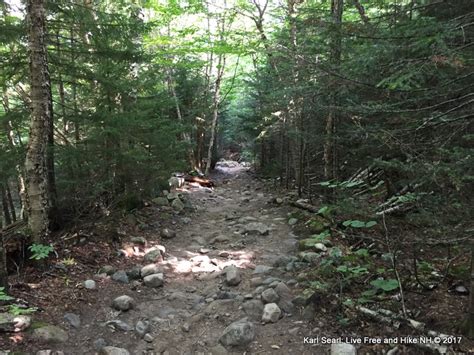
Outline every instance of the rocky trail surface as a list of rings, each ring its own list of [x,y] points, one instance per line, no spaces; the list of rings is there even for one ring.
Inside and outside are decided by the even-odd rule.
[[[183,196],[182,201],[173,196],[169,207],[165,198],[156,199],[151,219],[162,210],[185,210],[186,203],[193,206],[193,212],[173,213],[170,221],[158,223],[141,237],[130,238],[129,248],[123,248],[122,264],[106,266],[84,283],[84,300],[79,307],[74,307],[52,326],[43,326],[33,330],[37,354],[296,354],[325,354],[330,352],[329,345],[304,344],[303,337],[317,337],[323,324],[315,321],[315,304],[307,304],[295,278],[300,260],[295,257],[297,240],[288,221],[289,209],[272,195],[272,189],[256,179],[244,168],[238,166],[222,167],[216,176],[217,185],[215,189],[192,187],[176,192]],[[351,345],[348,352],[339,352],[333,348],[332,354],[353,354]],[[325,336],[332,336],[325,329]]]

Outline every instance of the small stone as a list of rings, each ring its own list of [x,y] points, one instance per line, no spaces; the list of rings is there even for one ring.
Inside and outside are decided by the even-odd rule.
[[[182,330],[185,332],[189,332],[190,330],[190,324],[186,322],[182,325]]]
[[[281,311],[277,304],[275,303],[269,303],[267,304],[266,304],[263,311],[262,320],[265,323],[276,323],[279,319],[281,315]]]
[[[153,342],[154,338],[150,333],[146,333],[148,334],[145,334],[143,338],[144,340],[145,341],[149,343]]]
[[[130,355],[129,351],[123,348],[121,348],[110,346],[106,346],[102,348],[101,348],[99,352],[99,355]]]
[[[143,321],[141,320],[137,322],[135,326],[135,330],[137,333],[139,335],[143,337],[149,330],[150,328],[150,322],[148,321]]]
[[[163,286],[164,281],[164,277],[163,273],[158,273],[156,274],[152,274],[147,276],[143,278],[143,280],[146,286],[154,288]]]
[[[33,330],[33,338],[39,340],[49,343],[60,343],[68,341],[68,334],[62,329],[56,326],[50,325],[39,328]]]
[[[241,281],[241,277],[240,272],[237,267],[233,266],[230,266],[225,269],[226,277],[226,281],[227,285],[231,286],[235,286],[239,284]]]
[[[110,275],[114,274],[116,270],[115,267],[114,267],[110,265],[106,265],[102,267],[101,267],[98,272],[100,274],[104,273],[108,275]]]
[[[325,252],[329,249],[322,243],[316,243],[314,246],[314,248],[316,251]]]
[[[264,274],[270,272],[273,268],[269,266],[261,265],[257,265],[253,272],[253,274]]]
[[[278,301],[279,300],[279,296],[278,295],[273,288],[268,288],[270,289],[266,289],[261,295],[262,299],[265,303],[274,303]]]
[[[162,207],[163,206],[168,206],[169,204],[168,199],[165,197],[157,197],[152,200],[152,202],[158,206]]]
[[[275,287],[275,291],[277,295],[281,298],[288,298],[291,296],[291,292],[289,288],[287,287],[285,283],[281,282],[279,282]]]
[[[96,288],[96,282],[93,280],[89,280],[91,279],[84,281],[84,283],[83,284],[86,289],[90,289],[91,290]]]
[[[163,228],[160,233],[161,237],[162,237],[166,239],[171,239],[175,237],[176,237],[176,232],[173,230],[167,228]]]
[[[220,344],[217,344],[217,345],[209,349],[210,350],[210,354],[215,355],[226,355],[230,353]]]
[[[331,350],[330,354],[333,355],[357,355],[357,351],[354,345],[346,343],[334,343],[332,344],[331,345]]]
[[[273,277],[269,277],[265,279],[262,283],[264,285],[270,285],[275,282],[277,283],[280,282],[280,279]]]
[[[106,341],[102,338],[99,338],[93,342],[93,345],[95,349],[99,351],[99,350],[107,345]]]
[[[79,328],[81,324],[80,316],[76,314],[72,313],[66,313],[64,316],[64,318],[71,326],[75,328]]]
[[[114,320],[108,321],[104,324],[107,326],[111,326],[113,329],[117,329],[126,332],[134,330],[132,329],[134,328],[127,323],[121,320],[117,319]]]
[[[249,322],[245,319],[242,319],[231,324],[225,328],[223,333],[219,340],[222,345],[227,346],[243,346],[247,345],[252,342],[255,337],[255,327],[253,323]]]
[[[134,307],[134,301],[132,297],[125,295],[123,295],[118,297],[113,300],[112,307],[118,310],[123,311],[127,311]]]
[[[127,274],[125,271],[121,270],[119,270],[112,275],[112,279],[117,282],[127,284],[129,283],[129,279]]]
[[[469,291],[466,287],[462,285],[457,285],[455,289],[456,293],[465,295],[469,294]]]
[[[155,264],[149,264],[145,266],[140,270],[140,274],[143,278],[150,275],[155,274],[162,273],[163,269],[157,265]]]
[[[283,199],[279,197],[275,198],[274,202],[279,205],[281,205],[283,203]]]
[[[184,210],[185,206],[183,202],[178,198],[177,198],[172,201],[171,205],[175,211],[176,211],[180,212]]]
[[[158,247],[147,252],[144,256],[144,261],[150,263],[163,260],[162,259],[162,254]]]
[[[299,220],[295,218],[291,218],[288,220],[288,224],[291,226],[295,225],[298,221]]]
[[[131,280],[136,280],[140,279],[141,271],[141,266],[136,266],[132,268],[131,269],[126,271],[127,275],[130,281]]]

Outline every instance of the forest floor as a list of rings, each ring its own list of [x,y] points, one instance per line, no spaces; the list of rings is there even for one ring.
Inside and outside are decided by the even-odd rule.
[[[274,203],[277,193],[273,187],[255,178],[247,169],[237,165],[218,170],[214,177],[217,187],[213,189],[187,186],[180,192],[193,207],[192,212],[176,213],[167,206],[161,207],[152,203],[135,214],[124,217],[117,227],[120,231],[120,240],[114,247],[108,243],[81,238],[79,243],[63,250],[61,262],[39,276],[24,276],[23,282],[17,281],[11,293],[17,297],[30,300],[30,306],[37,306],[41,312],[32,313],[33,323],[28,331],[1,338],[0,348],[15,353],[34,354],[41,350],[52,350],[38,354],[128,354],[157,354],[328,354],[331,345],[321,344],[322,338],[337,339],[342,335],[357,338],[374,335],[384,336],[385,327],[373,323],[364,335],[350,328],[343,331],[337,325],[337,311],[331,311],[333,300],[312,300],[309,304],[301,295],[303,291],[297,280],[297,272],[287,266],[296,260],[298,238],[294,229],[288,222],[288,217],[293,208],[283,203]],[[164,274],[164,284],[153,288],[144,284],[139,270],[154,260],[153,273]],[[131,310],[121,311],[113,307],[114,299],[124,295],[133,298]],[[369,353],[384,353],[396,345],[377,345],[363,348]],[[276,303],[282,314],[268,306],[269,321],[262,321],[264,303]],[[420,350],[399,346],[400,353],[421,354]],[[54,326],[47,335],[34,333],[48,324]],[[87,279],[95,280],[95,287],[87,290],[82,283]],[[235,331],[223,337],[224,329],[238,320],[232,327]],[[319,338],[319,343],[305,343],[304,338]],[[123,250],[118,256],[117,249]]]

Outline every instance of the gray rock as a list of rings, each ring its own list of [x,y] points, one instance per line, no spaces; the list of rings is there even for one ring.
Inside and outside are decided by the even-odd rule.
[[[123,295],[118,297],[113,300],[112,307],[118,310],[123,311],[127,311],[134,307],[135,302],[134,302],[133,298],[127,295]]]
[[[226,277],[226,281],[227,285],[231,286],[235,286],[239,284],[241,281],[241,276],[240,272],[238,268],[234,266],[230,266],[225,269]]]
[[[255,328],[254,324],[250,322],[245,319],[242,319],[231,324],[225,328],[223,333],[219,340],[222,345],[227,346],[243,346],[247,345],[252,342],[255,337]]]
[[[167,228],[163,228],[160,233],[161,237],[162,237],[166,239],[171,239],[175,237],[176,237],[176,232],[173,230]]]
[[[22,331],[28,328],[31,324],[31,317],[24,315],[15,316],[9,313],[0,313],[0,328],[5,332],[13,332]]]
[[[175,211],[176,211],[180,212],[184,210],[185,206],[183,202],[178,198],[172,201],[171,205]]]
[[[100,338],[99,338],[93,342],[93,344],[94,348],[98,351],[102,348],[108,345],[107,344],[105,340],[106,339]]]
[[[129,279],[127,273],[123,270],[119,270],[112,275],[112,279],[115,281],[122,283],[127,284],[129,283]]]
[[[280,309],[276,303],[270,303],[266,304],[263,311],[262,320],[265,323],[276,323],[279,319],[282,313]]]
[[[169,204],[168,199],[165,197],[157,197],[153,199],[152,202],[158,206],[168,206]]]
[[[64,352],[62,351],[54,351],[47,349],[49,350],[41,350],[37,352],[36,351],[36,355],[64,355]],[[10,351],[6,352],[0,351],[0,355],[4,355],[11,354]]]
[[[163,269],[157,265],[155,264],[149,264],[145,266],[140,270],[141,277],[145,277],[154,274],[162,273],[163,271]]]
[[[115,329],[117,329],[125,332],[134,330],[132,329],[134,328],[127,323],[121,320],[117,319],[109,321],[108,321],[104,324],[107,326],[109,326]]]
[[[357,355],[357,351],[354,345],[346,343],[337,343],[335,344],[331,344],[331,350],[330,354],[333,355]]]
[[[115,267],[114,267],[110,265],[106,265],[102,267],[101,267],[98,272],[100,274],[104,273],[108,275],[110,275],[114,274],[116,270]]]
[[[273,288],[268,288],[261,294],[262,300],[266,303],[274,303],[278,301],[279,300],[279,296],[278,295]]]
[[[162,257],[161,251],[160,250],[156,248],[149,251],[144,255],[144,261],[150,263],[152,263],[156,261],[161,261]]]
[[[279,282],[275,287],[275,291],[280,298],[290,298],[291,296],[291,292],[290,290],[285,283],[281,282]]]
[[[270,272],[273,268],[269,266],[263,265],[257,265],[253,272],[253,274],[264,274]]]
[[[244,232],[248,234],[253,234],[268,235],[270,230],[270,228],[266,225],[262,223],[258,222],[253,222],[246,224],[244,227]]]
[[[252,286],[256,287],[262,284],[263,283],[263,279],[260,277],[255,277],[251,279],[250,282]]]
[[[164,277],[163,273],[158,273],[156,274],[152,274],[147,276],[143,278],[143,280],[146,286],[154,288],[163,286],[164,281]]]
[[[130,355],[130,352],[127,350],[123,348],[121,348],[110,346],[106,346],[102,348],[101,348],[99,352],[99,355]]]
[[[264,285],[269,285],[275,282],[280,282],[280,279],[273,277],[269,277],[265,279],[262,283]]]
[[[131,269],[126,271],[127,277],[128,275],[129,280],[136,280],[140,279],[141,273],[141,266],[136,266]]]
[[[321,252],[325,252],[329,249],[322,243],[317,243],[314,245],[314,249],[317,251]]]
[[[86,289],[91,289],[91,290],[96,288],[96,282],[93,280],[89,280],[91,279],[84,281],[84,283],[83,284]]]
[[[291,226],[295,225],[298,221],[299,220],[295,218],[291,218],[288,220],[288,224]]]
[[[166,196],[168,200],[168,201],[172,201],[179,198],[179,193],[175,191],[170,191],[172,192],[169,192]]]
[[[56,326],[49,325],[47,326],[41,327],[33,330],[33,334],[32,336],[34,339],[43,341],[49,343],[62,343],[68,341],[68,334],[62,329]]]
[[[136,323],[135,328],[136,333],[142,337],[150,330],[150,322],[145,320],[143,321],[141,320]]]
[[[260,320],[262,316],[264,307],[264,304],[259,300],[250,300],[244,303],[243,302],[242,307],[244,311],[249,318],[253,320]]]
[[[321,255],[315,252],[301,252],[299,255],[302,261],[310,263],[314,263],[318,261],[320,259]]]
[[[153,342],[154,338],[150,333],[146,333],[148,334],[145,334],[143,338],[144,340],[145,341],[149,343]]]
[[[80,316],[76,314],[72,313],[66,313],[64,316],[64,318],[71,326],[75,328],[79,328],[81,324]]]

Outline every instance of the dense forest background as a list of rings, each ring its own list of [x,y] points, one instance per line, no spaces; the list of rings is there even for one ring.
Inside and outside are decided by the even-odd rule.
[[[260,175],[275,181],[275,186],[296,190],[298,196],[309,200],[300,203],[319,205],[318,214],[381,243],[394,268],[382,272],[400,288],[404,285],[425,290],[447,281],[450,289],[469,279],[472,232],[474,77],[474,8],[472,0],[192,0],[48,1],[30,0],[25,3],[0,0],[0,83],[2,99],[0,110],[0,191],[2,203],[1,225],[8,227],[28,218],[29,231],[36,243],[46,242],[52,232],[91,216],[135,209],[164,189],[172,171],[191,171],[208,174],[220,157],[252,162]],[[322,277],[311,285],[315,289],[331,290],[331,282]],[[474,299],[471,295],[471,334],[474,328]],[[338,274],[353,277],[347,269]],[[371,228],[376,220],[378,231]]]

